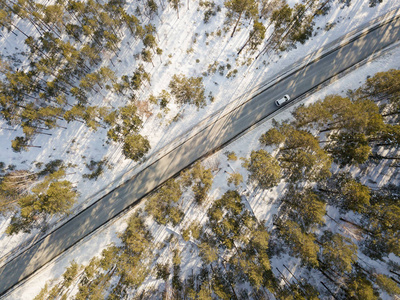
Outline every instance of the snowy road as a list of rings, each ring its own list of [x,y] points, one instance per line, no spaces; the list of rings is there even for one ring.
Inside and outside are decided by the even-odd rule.
[[[273,102],[287,93],[293,100],[314,87],[328,80],[332,77],[400,39],[400,18],[393,21],[380,27],[354,40],[333,52],[325,54],[322,58],[289,75],[231,112],[225,115],[155,162],[126,183],[108,194],[18,256],[0,268],[0,296],[5,293],[20,281],[29,276],[41,267],[78,242],[83,238],[132,205],[162,183],[204,155],[222,146],[254,124],[265,118],[278,109]]]

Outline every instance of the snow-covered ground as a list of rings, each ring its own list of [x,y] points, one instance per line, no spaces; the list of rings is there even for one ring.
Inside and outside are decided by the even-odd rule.
[[[119,243],[116,233],[124,230],[126,220],[132,212],[122,218],[92,237],[61,256],[53,263],[46,266],[36,275],[7,297],[7,299],[30,299],[40,291],[46,281],[52,278],[59,278],[69,264],[73,260],[79,263],[87,263],[92,256],[99,255],[104,248],[112,242]],[[248,157],[251,151],[260,147],[258,140],[261,134],[271,127],[271,119],[223,149],[203,161],[203,165],[210,166],[218,163],[221,170],[215,175],[212,189],[209,194],[212,199],[218,199],[228,188],[226,182],[228,176],[225,172],[239,171],[244,175],[240,160],[235,162],[227,161],[225,151],[233,151],[239,156]],[[400,48],[396,48],[389,54],[365,65],[304,100],[303,103],[311,103],[333,93],[344,95],[347,90],[357,88],[369,75],[392,68],[400,68]],[[252,208],[259,219],[270,220],[277,209],[269,204],[282,193],[282,186],[278,186],[271,191],[263,191],[252,192],[248,198]],[[385,168],[376,173],[372,173],[362,178],[362,182],[367,183],[370,178],[380,186],[386,184],[390,178],[392,182],[398,178],[397,174],[391,173],[389,169]],[[154,222],[148,221],[148,225],[155,237],[155,243],[162,241],[171,233],[180,231],[179,226],[175,228],[160,226]],[[184,264],[190,260],[189,246],[184,241],[180,240],[179,248],[184,249],[182,261],[182,274],[194,267],[195,262]],[[190,209],[186,214],[182,224],[187,224],[195,219],[202,220],[207,209]],[[272,259],[272,266],[281,266],[283,261],[287,266],[292,266],[297,262],[284,255],[280,260]],[[359,256],[382,273],[388,273],[380,263],[369,260],[359,252]],[[276,121],[291,118],[290,112],[294,107],[275,116]],[[158,259],[161,263],[168,258],[162,256]],[[144,286],[155,284],[150,279]],[[329,211],[330,216],[335,217],[335,211]],[[281,271],[290,278],[290,274],[284,270]],[[380,295],[385,299],[391,299],[386,295]]]
[[[217,72],[213,75],[204,78],[207,93],[211,90],[216,100],[200,111],[188,106],[181,108],[172,106],[165,120],[157,119],[157,111],[147,119],[141,133],[148,136],[152,146],[150,155],[196,124],[246,91],[306,55],[366,22],[398,6],[397,1],[387,1],[372,8],[368,8],[368,1],[356,1],[352,0],[350,8],[335,1],[328,15],[316,18],[316,35],[304,45],[298,45],[297,49],[269,57],[263,57],[248,66],[240,64],[248,59],[245,54],[237,60],[236,52],[247,38],[249,28],[244,24],[239,32],[231,39],[229,33],[218,37],[216,32],[223,27],[224,16],[223,11],[213,18],[209,24],[202,23],[203,11],[197,11],[198,2],[191,2],[189,10],[182,6],[179,20],[176,13],[170,7],[152,21],[157,25],[159,45],[164,51],[160,61],[159,57],[154,58],[155,68],[150,63],[145,66],[152,76],[151,85],[141,94],[141,99],[146,99],[151,94],[158,94],[162,89],[166,89],[173,74],[184,74],[190,76],[200,76],[214,60],[224,65],[228,63],[239,70],[235,79],[228,79]],[[84,125],[73,123],[68,125],[68,130],[52,130],[52,136],[38,136],[33,143],[42,145],[42,149],[33,149],[26,153],[15,153],[11,151],[10,140],[21,133],[18,127],[16,132],[0,129],[0,160],[8,164],[15,164],[19,169],[34,168],[32,163],[40,161],[45,163],[53,159],[62,159],[77,165],[76,169],[69,169],[68,179],[75,183],[81,195],[79,201],[83,202],[97,190],[116,185],[125,180],[122,176],[136,164],[123,158],[120,149],[121,145],[106,144],[106,130],[100,129],[96,132],[89,131]],[[44,268],[36,275],[6,298],[11,299],[31,299],[40,291],[46,280],[59,277],[71,260],[81,263],[87,263],[92,256],[100,254],[101,250],[109,244],[118,240],[116,234],[124,229],[128,214],[89,239],[78,245]],[[227,163],[224,151],[235,151],[238,156],[248,157],[251,151],[259,147],[258,137],[271,126],[271,121],[267,121],[203,162],[206,165],[213,165],[218,161],[222,169],[215,175],[210,197],[216,199],[227,190],[225,171],[241,170],[241,161]],[[365,65],[336,82],[305,99],[302,103],[311,103],[329,94],[335,93],[344,94],[347,89],[357,88],[369,75],[392,68],[400,68],[400,49],[396,48],[389,54]],[[252,193],[249,198],[252,208],[259,219],[270,220],[275,210],[268,199],[276,199],[283,189],[279,186],[272,191]],[[116,61],[121,60],[116,69],[118,75],[131,74],[135,63],[132,55],[140,51],[142,45],[121,46],[122,53]],[[104,174],[96,181],[83,180],[81,175],[90,172],[82,166],[91,159],[99,160],[106,156],[109,164],[114,167],[110,170],[106,169]],[[21,36],[16,37],[11,33],[2,32],[0,43],[3,55],[9,55],[22,49]],[[2,234],[0,241],[0,257],[28,238],[27,233],[11,237]],[[173,231],[179,232],[179,228],[167,228],[149,223],[157,242],[162,240]],[[395,178],[397,174],[392,174],[385,168],[377,174],[370,174],[373,180],[382,185]],[[182,224],[186,224],[194,219],[201,220],[205,210],[198,211],[192,208],[187,212]],[[94,101],[105,101],[114,106],[124,105],[116,96],[110,94]],[[281,120],[289,118],[292,108],[277,115],[274,119]],[[182,118],[168,126],[169,122],[181,110]],[[8,224],[8,220],[0,218],[0,228],[3,232]],[[326,23],[337,23],[331,30],[325,32],[324,28]],[[185,272],[184,263],[188,258],[183,257],[182,273]],[[2,128],[9,127],[0,120]],[[216,1],[222,8],[224,1]],[[127,37],[122,44],[129,42]],[[211,33],[207,38],[205,32]],[[367,182],[367,177],[362,180]],[[168,61],[172,62],[165,66]]]

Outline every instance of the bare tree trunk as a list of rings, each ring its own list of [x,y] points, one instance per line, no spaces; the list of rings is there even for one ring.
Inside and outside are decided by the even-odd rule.
[[[400,284],[400,281],[399,281],[392,276],[389,277],[398,284]]]
[[[240,54],[247,45],[249,42],[252,36],[251,34],[250,36],[245,43],[238,52],[237,55],[241,55]]]
[[[370,158],[377,159],[381,159],[396,160],[400,160],[400,157],[396,156],[383,156],[376,153],[373,154],[368,157]]]
[[[240,21],[242,14],[242,12],[239,16],[237,21],[232,32],[231,37],[232,38]]]
[[[338,300],[338,299],[332,291],[321,281],[320,282],[328,291],[334,299]]]
[[[395,274],[400,277],[400,274],[392,270],[390,270],[388,271],[394,274]]]
[[[371,235],[373,235],[373,232],[355,223],[345,219],[342,217],[341,217],[338,219],[344,222],[348,223],[364,231],[365,232],[366,232]]]

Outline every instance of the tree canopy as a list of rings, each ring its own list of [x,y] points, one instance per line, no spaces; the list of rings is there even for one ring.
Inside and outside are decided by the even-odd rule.
[[[281,169],[277,160],[265,150],[262,149],[257,151],[252,151],[250,156],[250,160],[247,164],[247,169],[250,173],[249,178],[250,181],[254,181],[262,188],[266,189],[271,188],[277,185],[281,179]]]
[[[191,77],[187,78],[186,76],[182,75],[173,75],[172,79],[169,84],[169,88],[171,89],[171,93],[176,99],[178,103],[183,104],[190,103],[188,104],[193,104],[198,108],[203,108],[206,104],[205,90],[202,77]]]

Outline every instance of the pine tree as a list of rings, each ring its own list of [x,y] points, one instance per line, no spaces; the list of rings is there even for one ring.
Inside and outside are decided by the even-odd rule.
[[[45,196],[40,197],[41,205],[41,210],[51,215],[56,214],[60,214],[67,213],[74,203],[77,197],[77,192],[72,189],[73,187],[71,182],[65,180],[59,181],[51,182],[48,188]]]
[[[171,95],[166,90],[162,90],[158,97],[158,104],[162,110],[163,109],[166,110],[171,98]]]
[[[234,286],[230,283],[228,278],[225,278],[224,274],[220,268],[214,268],[213,271],[211,283],[212,290],[217,297],[224,300],[238,299],[238,298],[234,289]]]
[[[256,50],[259,45],[264,41],[265,37],[266,28],[265,27],[262,23],[255,20],[254,19],[253,25],[253,29],[249,32],[249,37],[245,43],[242,47],[238,52],[238,56],[248,44],[249,45],[251,50]]]
[[[63,117],[68,122],[75,121],[79,121],[83,122],[83,120],[85,117],[85,106],[80,104],[75,104],[70,110],[66,111]]]
[[[208,264],[212,263],[218,259],[218,250],[207,242],[202,242],[199,246],[199,254],[203,261],[207,264]]]
[[[331,204],[336,206],[340,208],[344,211],[348,211],[351,210],[360,213],[364,212],[369,206],[371,196],[369,188],[356,180],[352,178],[351,174],[345,172],[341,172],[334,175],[330,179],[325,186],[321,184],[321,188],[318,190],[321,192],[330,200]]]
[[[8,215],[8,213],[16,212],[18,209],[18,202],[20,197],[28,193],[30,188],[37,178],[37,174],[24,170],[17,170],[15,171],[11,171],[5,174],[0,181],[0,214],[4,215]]]
[[[136,37],[139,35],[140,29],[140,23],[136,16],[127,14],[128,13],[124,12],[122,13],[122,17],[129,30],[134,37]]]
[[[172,6],[175,11],[177,11],[177,14],[179,20],[179,8],[181,5],[181,0],[168,0],[168,1]]]
[[[250,174],[249,177],[249,181],[255,181],[261,188],[266,189],[271,188],[277,185],[281,179],[281,169],[277,160],[266,151],[261,149],[261,150],[251,152],[250,160],[246,166],[246,167]]]
[[[387,276],[383,274],[379,274],[375,277],[377,285],[388,294],[393,297],[395,296],[399,296],[400,294],[400,288],[398,284],[390,278]]]
[[[295,256],[301,258],[302,262],[311,266],[316,267],[319,265],[317,258],[319,248],[315,243],[315,236],[312,234],[308,234],[303,232],[298,224],[290,220],[279,223],[278,227],[279,233],[288,245]]]
[[[0,29],[3,30],[4,28],[8,30],[6,31],[11,31],[12,26],[12,15],[13,17],[12,11],[7,5],[3,5],[3,3],[0,3]]]
[[[90,263],[84,268],[83,273],[79,282],[78,291],[75,295],[75,300],[82,300],[90,298],[95,299],[104,299],[106,291],[110,284],[110,274],[100,272],[100,260],[96,257],[91,259]]]
[[[162,62],[161,56],[163,52],[163,50],[161,48],[157,47],[156,49],[156,53],[160,58],[160,62]]]
[[[330,169],[332,162],[330,158],[325,151],[320,148],[317,137],[316,138],[309,133],[304,131],[294,130],[291,127],[286,133],[287,135],[283,146],[279,148],[279,154],[278,158],[282,166],[289,181],[296,182],[302,180],[319,181],[331,176]]]
[[[145,70],[143,65],[141,63],[138,68],[135,71],[131,79],[131,88],[134,90],[139,90],[144,82],[145,81],[151,82],[150,81],[150,76]]]
[[[266,227],[262,225],[248,225],[245,226],[249,229],[249,239],[243,242],[242,247],[236,249],[236,254],[230,258],[230,268],[232,268],[237,277],[244,277],[251,285],[253,287],[258,290],[269,285],[269,275],[271,272],[270,262],[267,254],[269,238],[269,233]]]
[[[15,152],[27,151],[29,147],[41,148],[41,146],[38,146],[28,145],[28,139],[25,137],[17,137],[13,140],[12,141],[12,147]]]
[[[324,150],[320,147],[318,139],[307,131],[295,129],[294,126],[284,123],[280,124],[275,122],[274,127],[260,137],[260,141],[263,145],[270,146],[279,146],[278,151],[277,158],[283,171],[283,173],[288,182],[309,181],[320,181],[325,179],[331,175],[330,170],[332,160]]]
[[[132,134],[132,132],[137,133],[142,125],[142,122],[137,113],[137,106],[133,104],[129,104],[118,109],[118,112],[111,112],[107,117],[105,121],[113,123],[113,127],[108,130],[107,136],[111,139],[115,141],[124,141],[126,137]]]
[[[78,263],[77,263],[73,260],[70,264],[70,265],[63,274],[63,285],[65,288],[69,288],[75,279],[78,274],[79,270],[80,267]]]
[[[151,33],[144,35],[143,42],[144,46],[150,48],[154,50],[157,46],[157,43],[155,37]]]
[[[375,292],[371,282],[363,275],[360,274],[355,276],[349,280],[349,282],[347,286],[347,293],[348,299],[354,300],[359,299],[372,300],[379,299],[378,294],[377,296]]]
[[[378,141],[386,140],[390,131],[388,127],[383,121],[382,115],[380,115],[378,106],[372,100],[357,96],[352,100],[336,95],[328,95],[323,101],[315,103],[307,107],[301,106],[293,113],[296,120],[294,125],[298,128],[303,127],[313,129],[319,129],[320,133],[326,132],[327,144],[325,148],[333,158],[335,162],[341,166],[364,163],[372,153],[372,145]]]
[[[260,6],[259,10],[260,18],[267,19],[269,19],[274,9],[279,9],[282,5],[286,4],[286,1],[278,0],[261,0],[260,2]]]
[[[48,5],[44,6],[43,12],[44,14],[43,19],[44,23],[51,25],[54,25],[57,29],[58,32],[61,33],[64,26],[64,22],[63,18],[65,14],[64,13],[64,8],[62,5],[56,4],[54,5]]]
[[[96,48],[88,44],[84,44],[80,50],[81,52],[82,57],[88,59],[91,63],[92,65],[95,64],[97,65],[100,61],[101,59],[99,54],[97,50],[96,52]],[[79,32],[74,35],[78,35],[80,36]]]
[[[280,45],[285,42],[285,35],[286,31],[290,28],[290,25],[293,20],[292,16],[293,10],[288,4],[284,2],[284,4],[279,6],[273,10],[270,19],[274,25],[274,29],[273,34],[269,37],[267,45],[261,50],[259,55],[266,52],[270,47],[274,48]],[[284,46],[280,48],[284,51]]]
[[[214,234],[219,243],[228,249],[231,249],[235,246],[234,241],[240,238],[243,235],[242,224],[245,219],[243,216],[244,212],[243,211],[244,206],[241,201],[241,198],[237,191],[229,190],[219,199],[214,202],[207,212],[209,219],[208,225]]]
[[[183,75],[174,75],[171,80],[169,84],[169,88],[171,89],[171,93],[176,99],[179,104],[185,104],[187,103],[196,105],[197,108],[202,108],[206,106],[206,102],[205,91],[203,82],[202,77],[190,77],[188,78]]]
[[[370,234],[367,235],[363,246],[363,251],[370,257],[380,259],[390,253],[394,253],[396,255],[400,255],[400,207],[398,193],[398,188],[388,187],[384,187],[377,191],[372,192],[370,200],[370,206],[367,206],[361,221],[363,226]]]
[[[212,173],[210,169],[206,169],[201,163],[196,163],[190,171],[190,185],[192,185],[192,190],[194,194],[194,198],[197,203],[200,204],[205,200],[211,188],[213,182],[213,178]]]
[[[202,285],[198,294],[199,299],[210,300],[214,299],[212,297],[212,293],[210,289],[206,286]]]
[[[227,15],[228,20],[236,21],[232,32],[231,36],[232,38],[242,18],[246,19],[250,19],[250,18],[254,19],[257,17],[258,11],[257,5],[256,1],[252,0],[229,0],[224,3],[224,4],[227,9],[228,10]]]
[[[285,194],[281,199],[283,203],[280,208],[280,214],[288,216],[290,220],[297,222],[300,226],[305,232],[310,232],[314,231],[317,227],[325,224],[324,217],[326,213],[326,205],[316,193],[311,189],[307,189],[301,190],[298,188],[290,186]]]
[[[322,261],[324,262],[324,266],[339,273],[339,274],[343,274],[344,272],[351,273],[352,269],[352,265],[357,262],[357,247],[350,239],[339,234],[338,233],[334,234],[329,231],[325,231],[321,239],[322,247],[323,247],[322,254]]]
[[[240,185],[243,181],[243,177],[240,173],[236,172],[229,175],[231,176],[227,179],[228,186],[230,186],[232,184],[236,186],[236,187]]]
[[[123,285],[127,288],[137,288],[145,279],[149,273],[149,266],[145,262],[147,258],[151,257],[151,245],[153,237],[152,236],[144,222],[143,218],[137,213],[128,219],[128,227],[122,234],[118,235],[122,242],[122,246],[117,249],[118,253],[118,262],[116,272],[120,277],[120,281],[114,289],[117,289],[119,285]],[[121,293],[119,296],[122,297]]]
[[[180,278],[180,268],[181,260],[180,253],[176,248],[173,252],[173,271],[171,283],[175,295],[179,298],[183,288],[181,279]]]
[[[134,133],[127,135],[124,139],[124,144],[122,150],[122,151],[126,158],[133,159],[131,160],[138,161],[144,157],[146,153],[151,149],[148,139],[139,134]]]
[[[350,179],[343,179],[341,186],[341,191],[344,197],[342,204],[342,207],[346,210],[352,210],[358,212],[362,212],[366,209],[364,208],[369,205],[370,195],[370,191],[368,187],[354,180]]]
[[[170,221],[175,225],[179,222],[182,216],[182,212],[173,204],[178,202],[182,194],[180,183],[174,179],[170,179],[149,198],[146,203],[145,210],[147,213],[154,217],[155,220],[159,223],[165,225]]]
[[[292,15],[293,19],[288,37],[289,40],[293,43],[299,42],[303,45],[312,35],[313,31],[314,21],[313,23],[314,14],[307,14],[307,10],[308,8],[305,4],[301,3],[296,3],[293,9]],[[307,2],[312,4],[313,1]]]
[[[31,188],[31,192],[23,195],[19,199],[18,204],[20,211],[13,216],[10,224],[6,230],[6,234],[12,234],[20,232],[20,231],[29,232],[34,228],[40,226],[43,218],[57,214],[64,214],[69,212],[78,197],[78,193],[74,190],[71,182],[64,180],[59,180],[66,175],[64,168],[60,168],[60,169],[48,175],[40,182]]]
[[[32,299],[34,300],[48,300],[48,291],[49,293],[48,288],[49,288],[47,282],[44,287],[41,290],[38,295],[34,296],[36,297]]]
[[[368,145],[368,141],[365,135],[361,133],[346,133],[342,132],[337,134],[331,134],[330,137],[335,141],[331,144],[328,144],[325,148],[328,153],[333,157],[335,163],[343,167],[347,165],[359,165],[365,163],[368,159],[372,152],[372,148]]]
[[[375,99],[379,99],[386,98],[390,101],[388,104],[384,104],[386,110],[386,114],[398,114],[400,110],[400,70],[392,69],[385,72],[379,72],[370,78],[368,78],[362,88],[357,91],[361,93],[361,98],[368,97]]]
[[[152,64],[154,68],[154,64],[152,60],[153,56],[152,54],[149,50],[143,49],[141,53],[141,58],[142,56],[143,61],[150,63],[152,63]]]

